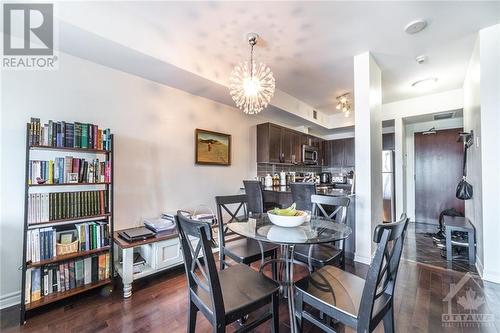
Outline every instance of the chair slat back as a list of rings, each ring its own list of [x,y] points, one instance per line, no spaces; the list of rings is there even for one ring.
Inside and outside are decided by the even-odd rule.
[[[313,214],[323,216],[332,219],[335,217],[336,222],[345,224],[347,216],[347,211],[350,201],[349,197],[338,197],[322,195],[312,195],[311,200],[313,204]],[[325,206],[335,207],[334,211],[330,213],[326,212]],[[341,213],[340,218],[336,217],[337,213]]]
[[[256,180],[244,180],[243,183],[244,183],[245,191],[247,198],[247,208],[250,213],[257,214],[264,213],[264,205],[262,188],[260,182]]]
[[[241,195],[218,196],[215,197],[217,209],[217,217],[219,232],[219,243],[221,246],[225,246],[225,237],[228,233],[228,229],[225,224],[233,222],[242,222],[248,218],[247,205],[247,195]],[[224,221],[224,213],[226,213],[228,217],[227,221]]]
[[[222,292],[211,248],[211,228],[210,223],[194,220],[189,217],[189,213],[179,210],[175,219],[177,226],[178,234],[181,242],[185,268],[190,292],[193,297],[196,297],[196,290],[201,289],[209,295],[212,303],[211,307],[207,305],[208,308],[214,309],[216,316],[225,313]],[[199,258],[201,252],[204,258],[205,265],[201,264]]]
[[[407,227],[409,219],[407,218],[406,214],[402,214],[398,222],[381,224],[377,225],[374,231],[373,240],[377,245],[376,251],[369,269],[361,301],[358,318],[360,327],[363,327],[370,331],[369,329],[372,318],[377,317],[378,313],[373,313],[375,302],[380,302],[376,308],[380,310],[387,304],[393,301],[394,291],[398,269]]]
[[[296,204],[296,209],[303,210],[307,210],[312,212],[313,208],[313,204],[311,200],[312,195],[316,195],[316,185],[313,183],[291,183],[289,184],[291,191],[293,200]]]

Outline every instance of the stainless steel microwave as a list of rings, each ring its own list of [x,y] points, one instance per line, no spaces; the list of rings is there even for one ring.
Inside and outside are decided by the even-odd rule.
[[[303,145],[302,148],[302,161],[304,164],[313,165],[317,165],[318,163],[318,150],[316,147],[307,145]]]

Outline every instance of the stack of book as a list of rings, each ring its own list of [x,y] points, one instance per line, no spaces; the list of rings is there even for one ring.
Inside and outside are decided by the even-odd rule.
[[[148,218],[143,221],[144,225],[149,229],[157,233],[159,232],[171,230],[175,228],[175,223],[172,219],[162,218]]]
[[[111,134],[109,129],[100,129],[97,125],[81,123],[76,122],[72,123],[61,121],[56,122],[51,120],[42,126],[39,118],[31,118],[29,126],[29,146],[36,146],[66,147],[77,148],[83,148],[101,150],[111,150]]]
[[[108,211],[108,192],[104,190],[99,190],[95,191],[62,192],[46,193],[31,193],[28,197],[28,224],[41,223],[56,220],[80,218],[98,215],[105,215]]]
[[[108,279],[110,274],[110,258],[109,253],[103,254],[76,260],[47,265],[35,268],[30,268],[26,270],[25,299],[26,304],[36,301],[44,297],[54,293],[63,292],[103,280]]]
[[[53,228],[40,228],[27,231],[26,254],[26,262],[38,262],[44,260],[52,259],[56,254],[56,230]]]
[[[110,245],[109,237],[108,224],[105,222],[99,221],[101,222],[89,222],[77,224],[75,225],[77,232],[77,237],[79,241],[79,251],[87,251],[100,248],[106,246]]]
[[[91,161],[87,161],[84,159],[74,158],[70,155],[65,157],[55,158],[55,160],[31,160],[29,164],[29,184],[39,184],[43,183],[50,184],[81,183],[109,183],[111,174],[111,161],[99,161],[99,159],[95,159]],[[69,177],[71,173],[76,177]]]

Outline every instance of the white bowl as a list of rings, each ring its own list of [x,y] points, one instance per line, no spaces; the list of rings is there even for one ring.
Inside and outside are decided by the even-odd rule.
[[[307,213],[306,213],[302,211],[296,211],[299,213],[295,216],[287,216],[277,215],[273,213],[271,212],[273,211],[268,211],[268,216],[271,222],[276,225],[283,227],[296,227],[302,224],[306,221],[307,217]]]

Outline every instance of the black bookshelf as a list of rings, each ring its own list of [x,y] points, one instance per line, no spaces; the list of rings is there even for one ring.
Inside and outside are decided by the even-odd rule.
[[[26,324],[26,316],[28,311],[80,294],[99,287],[111,285],[114,274],[113,255],[113,236],[114,232],[113,213],[113,191],[114,169],[113,151],[114,135],[109,135],[109,150],[99,149],[62,147],[35,145],[30,145],[30,135],[32,135],[30,124],[28,122],[26,133],[25,192],[24,215],[23,251],[22,272],[22,282],[20,316],[20,321],[21,325]],[[85,258],[96,254],[100,254],[109,252],[109,274],[108,278],[89,284],[64,291],[60,291],[44,296],[37,300],[26,304],[26,275],[27,269],[35,267],[42,267],[46,265],[59,262]],[[80,153],[93,154],[105,157],[104,161],[111,161],[109,182],[83,183],[43,184],[30,184],[29,178],[30,170],[31,152],[40,150],[45,151],[59,151],[66,154],[71,151],[76,154]],[[63,226],[70,226],[86,221],[106,221],[108,226],[109,236],[108,243],[109,245],[87,251],[81,251],[65,255],[57,256],[56,253],[52,259],[42,260],[38,262],[27,262],[27,238],[28,230],[39,228]],[[83,187],[93,187],[97,186],[104,187],[104,191],[107,191],[108,211],[103,214],[58,220],[54,220],[38,223],[29,223],[28,218],[28,201],[31,188],[41,188],[47,193],[59,187],[67,187],[67,191],[81,191]]]

